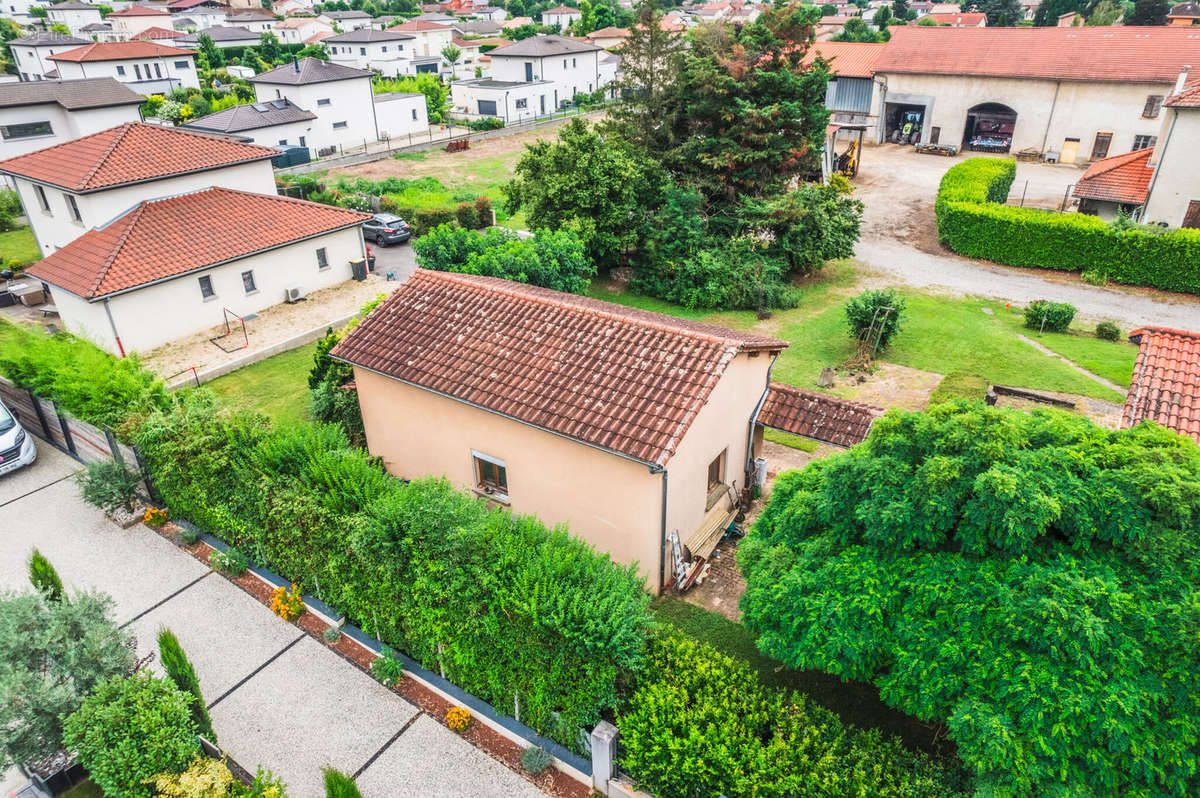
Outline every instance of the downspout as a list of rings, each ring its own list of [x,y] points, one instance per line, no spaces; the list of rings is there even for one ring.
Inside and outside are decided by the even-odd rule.
[[[754,433],[758,418],[764,405],[770,389],[772,371],[780,352],[774,352],[771,357],[771,362],[768,368],[764,390],[756,405],[749,422],[748,431],[744,487],[748,491],[752,475],[753,452],[752,448]]]
[[[110,308],[108,299],[104,299],[103,304],[107,318],[121,357],[125,357],[126,353],[123,347],[120,336],[115,325],[115,322]]]
[[[1046,147],[1055,109],[1056,108],[1057,100],[1061,86],[1061,81],[1056,81],[1056,87],[1054,96],[1049,114],[1041,148],[1043,156],[1046,151]]]
[[[656,465],[650,467],[650,474],[661,473],[662,477],[661,508],[660,535],[660,553],[658,573],[658,593],[661,594],[665,589],[665,581],[664,577],[667,540],[667,508],[668,486],[668,473],[665,467]]]
[[[1153,190],[1162,167],[1167,149],[1173,133],[1173,129],[1178,118],[1178,112],[1172,111],[1172,118],[1164,141],[1161,149],[1158,154],[1158,162],[1153,172],[1151,180],[1147,190],[1146,199],[1141,208],[1141,214],[1143,218],[1149,205]]]

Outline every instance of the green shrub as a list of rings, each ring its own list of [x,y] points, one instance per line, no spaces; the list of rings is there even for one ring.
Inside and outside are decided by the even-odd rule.
[[[474,201],[477,222],[479,228],[485,228],[491,226],[493,222],[493,209],[491,201],[487,196],[477,196]]]
[[[77,474],[75,478],[81,488],[81,494],[84,501],[111,514],[120,509],[131,510],[135,500],[137,487],[140,481],[140,475],[127,469],[123,464],[115,461],[90,462],[85,469]]]
[[[327,767],[323,769],[325,793],[326,798],[362,798],[361,794],[352,778],[331,767]]]
[[[384,648],[382,655],[371,661],[371,667],[372,675],[383,684],[390,687],[397,685],[404,676],[404,664],[391,649]]]
[[[31,553],[28,566],[29,570],[30,582],[37,591],[45,596],[49,601],[61,601],[64,596],[64,588],[60,577],[52,565],[35,547]]]
[[[850,336],[859,343],[860,349],[873,355],[887,348],[893,338],[901,329],[906,313],[906,302],[895,289],[868,289],[849,301],[844,308]]]
[[[531,237],[523,238],[503,228],[493,227],[481,232],[443,225],[413,243],[419,266],[430,269],[491,276],[573,293],[581,293],[586,290],[595,271],[594,265],[587,259],[582,243],[576,234],[567,230],[552,231],[539,230]]]
[[[692,309],[756,309],[796,307],[798,296],[788,280],[787,264],[780,258],[771,254],[756,237],[740,236],[699,251],[694,257],[683,259],[673,264],[673,272],[664,298]]]
[[[991,158],[972,158],[951,168],[942,179],[935,207],[939,238],[944,245],[963,256],[985,259],[1013,266],[1044,268],[1076,272],[1087,270],[1095,279],[1200,294],[1200,231],[1186,229],[1168,230],[1159,227],[1110,225],[1093,216],[1002,205],[1015,176],[1015,162]]]
[[[474,230],[484,226],[479,223],[479,216],[473,203],[469,202],[460,202],[455,209],[455,218],[458,224],[463,228],[470,230]]]
[[[109,677],[127,675],[135,664],[135,639],[132,633],[119,627],[113,617],[113,599],[97,593],[77,593],[68,601],[50,601],[45,593],[12,594],[0,592],[0,769],[36,762],[57,752],[63,745],[63,718],[78,710],[86,694]]]
[[[0,189],[0,213],[5,213],[11,216],[15,216],[22,215],[23,211],[19,196],[15,190],[9,189]]]
[[[1095,329],[1095,333],[1098,338],[1109,341],[1118,341],[1121,337],[1121,330],[1117,325],[1111,322],[1104,321],[1097,324]]]
[[[153,780],[157,775],[184,772],[200,750],[190,706],[193,699],[167,680],[143,672],[134,676],[113,678],[98,686],[64,722],[64,742],[88,770],[92,779],[109,798],[149,798],[154,795]]]
[[[213,550],[209,557],[210,566],[215,569],[223,571],[235,578],[242,575],[249,568],[249,561],[246,555],[235,548],[230,547],[227,551]]]
[[[175,635],[168,628],[160,629],[157,639],[160,655],[160,661],[167,675],[180,691],[190,694],[195,699],[192,703],[192,717],[198,733],[214,744],[218,742],[194,668],[186,656]]]
[[[521,761],[522,765],[525,770],[535,775],[540,774],[553,764],[553,757],[544,749],[539,746],[534,746],[530,745],[522,751]]]
[[[837,798],[868,796],[875,798],[946,798],[969,795],[966,774],[945,770],[924,756],[907,751],[895,740],[883,740],[879,734],[846,727],[832,712],[806,702],[803,697],[764,687],[743,662],[731,659],[709,646],[681,636],[667,636],[652,642],[647,666],[637,679],[636,690],[616,719],[626,754],[621,763],[639,786],[661,798],[708,798],[719,795],[739,796]]]
[[[1042,331],[1046,331],[1062,333],[1067,331],[1077,311],[1075,307],[1067,303],[1057,303],[1044,300],[1035,300],[1024,309],[1024,324],[1026,328]]]
[[[486,131],[499,129],[505,126],[504,121],[498,117],[483,117],[479,119],[468,121],[466,126],[473,131]]]

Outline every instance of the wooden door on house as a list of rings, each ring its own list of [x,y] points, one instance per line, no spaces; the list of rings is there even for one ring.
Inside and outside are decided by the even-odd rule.
[[[1200,229],[1200,200],[1191,200],[1188,204],[1182,224],[1182,228]]]
[[[1096,136],[1091,157],[1092,161],[1107,158],[1113,133],[1109,132],[1098,132]]]
[[[1067,138],[1064,142],[1060,158],[1060,163],[1065,164],[1074,164],[1077,159],[1080,140],[1077,138]]]

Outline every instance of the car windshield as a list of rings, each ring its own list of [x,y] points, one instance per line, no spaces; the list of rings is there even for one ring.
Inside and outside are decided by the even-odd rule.
[[[0,432],[4,432],[9,430],[15,425],[15,421],[13,417],[6,407],[0,402]]]

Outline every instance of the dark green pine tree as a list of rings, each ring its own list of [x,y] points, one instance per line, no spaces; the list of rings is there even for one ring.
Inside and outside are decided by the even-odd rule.
[[[214,744],[217,740],[195,671],[175,636],[169,629],[164,628],[159,632],[157,640],[162,664],[168,676],[182,692],[188,693],[194,697],[191,707],[193,718],[201,735]]]
[[[1162,26],[1167,24],[1167,15],[1170,9],[1170,3],[1166,0],[1138,0],[1127,13],[1124,20],[1125,25],[1132,26]]]
[[[50,600],[55,601],[63,601],[64,591],[62,581],[53,566],[35,547],[31,554],[29,562],[29,577],[33,586]]]

